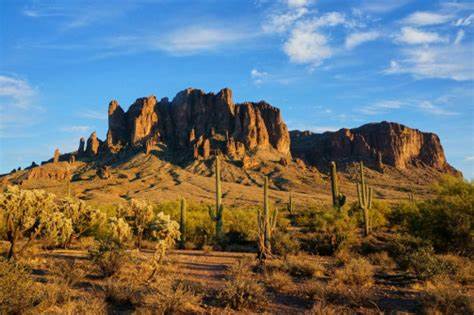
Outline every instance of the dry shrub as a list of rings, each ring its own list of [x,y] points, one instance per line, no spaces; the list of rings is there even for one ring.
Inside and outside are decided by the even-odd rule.
[[[97,250],[90,250],[89,253],[90,258],[96,265],[101,273],[105,277],[109,277],[113,275],[118,273],[122,267],[127,261],[129,257],[125,251],[121,248],[116,246],[112,243],[106,242],[102,242]]]
[[[264,278],[265,285],[273,290],[277,292],[289,292],[292,288],[294,283],[293,282],[292,278],[286,272],[278,271],[273,271],[271,272],[266,272]]]
[[[211,253],[213,251],[213,247],[208,245],[204,245],[202,248],[203,251],[206,255]]]
[[[59,307],[63,305],[71,302],[73,297],[72,292],[69,287],[64,284],[48,283],[41,286],[40,291],[40,302],[37,307],[38,311],[46,312],[48,310],[52,308]]]
[[[40,292],[38,287],[32,280],[29,274],[25,268],[13,262],[10,262],[0,258],[0,314],[22,313],[37,304],[40,299]]]
[[[313,305],[312,309],[308,312],[308,314],[315,315],[346,315],[353,314],[355,313],[351,310],[345,307],[341,306],[336,306],[322,302],[318,302]]]
[[[161,278],[151,285],[150,297],[151,303],[150,305],[152,309],[158,310],[163,314],[174,314],[179,312],[190,313],[200,304],[201,296],[197,292],[198,288],[185,281],[168,278]]]
[[[396,268],[396,264],[394,260],[390,257],[386,251],[382,251],[382,252],[373,253],[368,256],[368,260],[374,265],[376,265],[382,267],[382,269],[386,270],[390,270]]]
[[[469,285],[474,284],[474,264],[472,260],[463,257],[452,255],[446,255],[438,257],[443,263],[445,265],[451,266],[455,273],[448,273],[451,279],[460,283],[464,285]]]
[[[371,287],[373,284],[374,267],[364,258],[355,258],[350,261],[343,267],[335,271],[335,277],[334,281],[347,285],[359,287]]]
[[[81,297],[70,302],[57,308],[57,312],[53,312],[53,310],[48,310],[47,314],[63,314],[86,315],[98,315],[107,314],[107,306],[105,302],[102,298],[98,298],[91,296]]]
[[[374,268],[365,258],[356,258],[351,260],[343,267],[337,270],[334,275],[334,279],[330,281],[326,289],[326,298],[330,301],[340,304],[356,306],[364,305],[370,307],[376,306],[372,299],[372,287],[374,283],[373,278],[374,272]]]
[[[283,267],[282,265],[283,270],[287,272],[292,276],[299,279],[309,279],[315,276],[324,276],[325,268],[321,265],[317,263],[310,260],[305,259],[300,256],[291,256],[284,260]]]
[[[264,288],[255,278],[250,269],[250,265],[247,261],[241,260],[239,263],[231,267],[223,289],[218,295],[218,302],[224,306],[239,310],[249,308],[260,309],[267,301],[267,299]]]
[[[62,283],[70,287],[73,287],[84,279],[86,272],[84,269],[83,265],[75,260],[64,260],[53,263],[50,268],[51,273],[55,276],[55,282]]]
[[[444,275],[440,277],[435,277],[433,280],[426,283],[422,295],[423,312],[427,314],[474,314],[474,301],[473,297],[462,291],[462,287],[457,284]]]
[[[122,279],[108,278],[103,287],[105,296],[105,300],[110,304],[115,305],[131,307],[140,304],[143,292],[143,287],[138,284],[134,281],[127,281]]]
[[[326,300],[327,294],[327,289],[326,284],[321,281],[310,280],[301,284],[299,290],[298,295],[306,299],[313,301],[324,302],[325,304]]]

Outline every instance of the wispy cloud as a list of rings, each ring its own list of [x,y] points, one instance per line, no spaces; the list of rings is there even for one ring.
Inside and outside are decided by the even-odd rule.
[[[449,14],[444,14],[432,12],[417,11],[411,14],[402,20],[402,23],[407,24],[418,26],[437,25],[446,23],[452,20],[453,16]]]
[[[402,50],[402,58],[399,60],[392,60],[388,69],[384,70],[386,74],[411,74],[416,78],[433,78],[450,79],[458,81],[474,80],[474,64],[472,60],[472,49],[470,45],[458,44],[460,45],[454,45],[438,47],[421,47],[407,48]]]
[[[20,78],[9,76],[0,75],[0,106],[10,106],[25,109],[31,106],[33,98],[37,95],[37,90],[33,87],[25,80]]]
[[[384,114],[389,112],[393,110],[401,108],[404,104],[404,103],[398,100],[382,100],[372,104],[361,107],[358,111],[363,114],[368,115],[375,115]]]
[[[421,101],[418,106],[418,108],[425,112],[436,115],[445,116],[449,116],[458,115],[458,113],[443,108],[435,104],[431,101],[428,101],[424,100],[426,101]]]
[[[269,76],[267,72],[257,70],[255,68],[251,70],[251,77],[253,81],[254,84],[259,85],[263,83],[268,77]]]
[[[92,110],[88,109],[84,111],[77,115],[83,118],[95,120],[107,120],[107,114],[104,110],[104,112],[100,112],[95,110]]]
[[[66,126],[61,128],[61,131],[68,132],[81,132],[79,133],[87,132],[92,129],[91,128],[90,126]]]
[[[436,32],[428,32],[420,30],[416,28],[410,27],[403,27],[400,34],[396,38],[397,42],[413,45],[426,44],[434,43],[447,42],[447,39],[442,37]]]
[[[459,45],[463,39],[465,35],[465,31],[463,30],[459,30],[456,35],[456,37],[454,43],[455,45]]]
[[[411,1],[409,0],[400,0],[396,1],[388,0],[363,0],[360,7],[362,10],[374,13],[387,13],[395,10],[402,7]]]
[[[380,32],[376,31],[370,31],[368,32],[355,32],[348,35],[345,40],[345,45],[346,49],[352,49],[366,42],[372,41],[377,39],[381,36]]]

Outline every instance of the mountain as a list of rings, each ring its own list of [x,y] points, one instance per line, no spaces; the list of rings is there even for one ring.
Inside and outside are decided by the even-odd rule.
[[[72,189],[76,196],[98,202],[116,202],[133,197],[162,200],[176,198],[182,195],[198,200],[211,199],[213,155],[223,154],[223,179],[231,189],[226,194],[236,202],[255,202],[259,200],[262,174],[269,175],[275,198],[282,202],[286,199],[286,191],[293,190],[300,200],[309,203],[314,199],[327,199],[329,188],[326,175],[329,162],[335,160],[340,171],[341,187],[350,196],[355,194],[353,183],[357,178],[355,163],[362,160],[367,166],[367,177],[375,187],[380,198],[392,199],[403,198],[407,191],[415,191],[422,195],[427,192],[426,186],[442,174],[462,175],[447,162],[438,136],[391,122],[372,123],[356,128],[318,134],[305,131],[289,131],[278,109],[263,101],[234,104],[231,89],[225,88],[216,94],[190,88],[178,93],[171,102],[167,97],[159,100],[154,96],[139,98],[125,111],[115,99],[108,104],[108,134],[104,141],[100,140],[94,131],[87,140],[81,137],[77,151],[63,154],[56,150],[53,158],[39,166],[34,163],[30,167],[1,176],[1,184],[17,183],[27,188],[45,188],[60,194]]]

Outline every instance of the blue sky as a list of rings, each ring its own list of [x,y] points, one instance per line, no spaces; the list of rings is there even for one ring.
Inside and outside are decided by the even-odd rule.
[[[257,0],[251,1],[223,0],[184,1],[176,0],[104,1],[24,1],[2,0],[0,4],[0,172],[50,158],[57,146],[63,153],[77,148],[79,138],[96,130],[101,139],[105,138],[107,126],[107,104],[114,98],[126,109],[137,97],[152,95],[173,97],[178,91],[191,87],[216,92],[224,87],[233,88],[235,102],[263,99],[280,108],[290,129],[308,129],[317,132],[361,125],[368,122],[387,120],[402,123],[414,128],[437,133],[440,137],[449,162],[463,171],[467,178],[474,178],[474,47],[473,43],[474,2],[440,1],[419,1]]]

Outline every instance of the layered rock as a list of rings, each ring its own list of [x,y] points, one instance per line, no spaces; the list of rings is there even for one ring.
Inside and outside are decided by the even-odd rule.
[[[99,154],[99,150],[101,143],[101,142],[97,137],[96,132],[93,132],[90,136],[87,141],[87,145],[85,150],[85,154],[89,157],[95,157]]]
[[[293,156],[302,159],[308,164],[315,166],[321,169],[326,169],[330,161],[335,161],[341,166],[358,161],[362,161],[366,164],[380,170],[385,164],[403,170],[412,166],[429,167],[445,172],[456,174],[459,173],[451,166],[447,162],[438,136],[432,133],[427,133],[398,124],[384,121],[385,122],[367,124],[355,129],[341,129],[335,132],[326,132],[322,134],[317,134],[309,132],[291,131],[291,148]]]
[[[116,101],[112,101],[109,105],[109,128],[106,145],[109,152],[116,152],[118,144],[132,148],[150,145],[150,140],[153,143],[162,142],[172,149],[189,151],[189,155],[195,158],[201,157],[206,158],[216,151],[221,151],[241,158],[246,150],[271,150],[285,156],[290,156],[290,141],[288,129],[283,121],[279,110],[264,102],[235,104],[232,99],[232,92],[229,88],[221,90],[218,94],[206,93],[200,90],[190,88],[178,93],[170,103],[166,97],[159,101],[153,96],[137,99],[127,112],[123,111]]]

